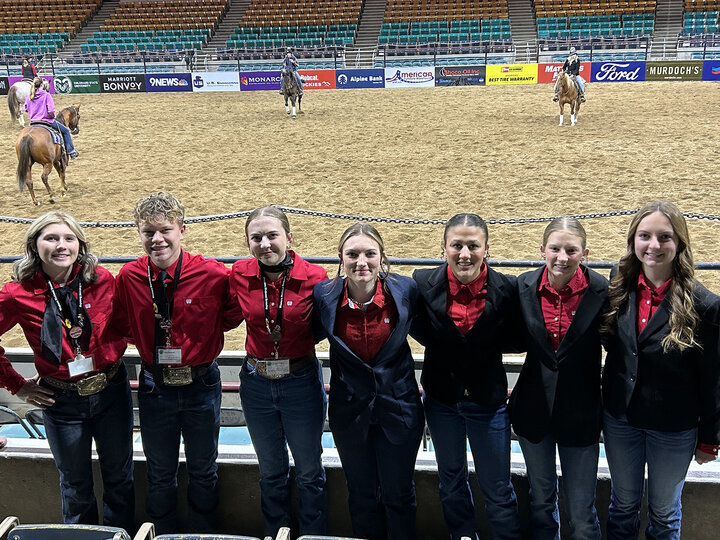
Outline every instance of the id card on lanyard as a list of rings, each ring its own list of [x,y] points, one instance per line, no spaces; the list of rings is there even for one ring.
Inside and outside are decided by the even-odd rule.
[[[283,276],[279,296],[275,327],[271,328],[271,316],[269,306],[269,297],[266,277],[262,275],[264,306],[266,327],[269,337],[273,341],[274,349],[273,356],[262,360],[264,364],[266,375],[271,378],[278,378],[290,373],[290,357],[279,357],[279,343],[282,338],[282,319],[287,278],[289,272],[286,270]]]
[[[52,299],[55,303],[72,346],[75,351],[75,357],[71,360],[67,362],[69,376],[73,378],[84,375],[95,370],[94,359],[92,355],[87,356],[83,356],[80,340],[85,330],[86,322],[82,309],[83,301],[83,287],[82,280],[78,277],[78,289],[77,308],[74,315],[69,307],[70,317],[64,317],[65,309],[59,298],[51,281],[47,280]]]
[[[154,313],[157,325],[156,333],[158,330],[164,334],[164,345],[155,347],[155,360],[159,365],[170,366],[178,366],[182,364],[182,353],[181,348],[171,344],[172,316],[174,305],[175,294],[179,282],[183,255],[181,251],[178,259],[173,278],[173,302],[169,301],[166,294],[164,280],[167,274],[163,268],[158,276],[160,283],[160,289],[161,293],[156,297],[152,279],[152,272],[149,258],[147,269],[148,282],[152,300]]]

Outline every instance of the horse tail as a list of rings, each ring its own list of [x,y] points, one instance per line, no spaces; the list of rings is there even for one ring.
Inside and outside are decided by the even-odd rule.
[[[11,116],[11,122],[17,119],[19,115],[18,112],[18,101],[16,97],[17,88],[13,86],[9,89],[7,98],[8,100],[8,105]]]
[[[24,188],[27,178],[27,173],[32,165],[31,146],[31,142],[32,140],[30,135],[25,135],[18,144],[18,160],[17,175],[19,191],[22,192]]]

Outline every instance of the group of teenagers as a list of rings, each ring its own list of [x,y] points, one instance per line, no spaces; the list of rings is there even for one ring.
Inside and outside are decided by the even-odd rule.
[[[633,217],[627,233],[627,250],[608,280],[583,264],[588,254],[585,229],[574,217],[556,218],[545,228],[540,247],[545,265],[515,277],[488,267],[489,234],[484,219],[469,212],[448,219],[441,239],[445,263],[436,268],[415,270],[412,278],[391,272],[382,237],[372,225],[358,222],[345,230],[338,241],[339,269],[332,279],[322,267],[306,262],[292,249],[293,234],[285,213],[272,206],[252,211],[244,226],[250,257],[231,266],[183,251],[184,207],[171,193],[156,193],[140,199],[133,212],[144,254],[112,276],[90,251],[84,231],[70,214],[55,210],[38,217],[26,230],[23,258],[15,263],[13,279],[0,290],[0,335],[19,323],[33,352],[38,375],[28,380],[15,371],[0,347],[0,385],[42,411],[47,435],[59,474],[64,521],[95,524],[99,518],[92,485],[91,442],[95,442],[103,480],[102,522],[134,530],[131,393],[122,356],[128,342],[136,346],[143,363],[137,392],[143,449],[147,460],[146,514],[160,533],[178,531],[177,472],[181,435],[187,460],[189,529],[208,533],[216,530],[218,441],[221,386],[217,358],[223,347],[223,333],[245,321],[247,357],[239,372],[242,407],[259,464],[262,511],[266,537],[291,524],[288,446],[293,458],[300,503],[296,516],[299,535],[326,533],[327,495],[321,440],[326,412],[346,479],[353,535],[370,540],[414,538],[417,509],[413,479],[417,454],[427,421],[436,456],[443,513],[451,539],[477,538],[473,498],[468,482],[467,442],[470,447],[493,539],[518,539],[523,536],[510,471],[511,424],[522,448],[530,487],[530,531],[534,539],[560,539],[556,451],[561,464],[563,502],[573,539],[601,539],[595,496],[601,429],[612,482],[607,539],[638,538],[646,465],[649,514],[646,538],[680,538],[682,488],[691,459],[704,463],[716,459],[720,432],[719,298],[696,281],[686,221],[674,203],[649,202]],[[510,400],[502,353],[528,353]],[[330,390],[327,396],[314,345],[325,338],[329,341]],[[425,347],[420,392],[408,335]]]

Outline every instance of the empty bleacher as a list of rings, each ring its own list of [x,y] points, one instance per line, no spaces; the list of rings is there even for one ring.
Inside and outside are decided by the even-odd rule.
[[[685,11],[683,17],[683,30],[678,35],[678,53],[691,59],[720,59],[720,0],[685,0]]]
[[[135,1],[129,0],[121,3],[101,27],[101,31],[121,31],[187,29],[214,29],[227,9],[227,0],[163,0]]]

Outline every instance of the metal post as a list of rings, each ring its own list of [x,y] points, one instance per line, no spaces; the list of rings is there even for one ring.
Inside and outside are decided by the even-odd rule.
[[[143,62],[143,67],[144,73],[147,73],[146,56],[146,52],[144,51],[143,50],[141,54]]]

